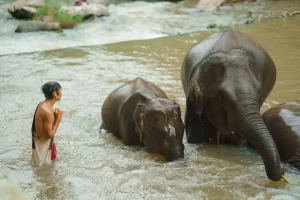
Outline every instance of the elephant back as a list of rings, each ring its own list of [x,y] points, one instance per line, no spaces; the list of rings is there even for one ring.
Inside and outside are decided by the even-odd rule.
[[[293,102],[288,102],[275,106],[271,108],[262,115],[264,121],[274,140],[278,150],[280,156],[280,160],[285,163],[289,163],[293,165],[298,164],[300,168],[300,154],[299,156],[300,148],[300,102],[292,101]]]
[[[113,133],[120,138],[120,124],[122,120],[122,116],[124,116],[124,110],[126,110],[126,116],[132,116],[134,111],[135,105],[142,99],[137,98],[133,98],[133,102],[130,102],[131,106],[127,109],[121,108],[125,106],[124,105],[133,96],[137,94],[141,94],[145,100],[152,97],[158,97],[167,98],[167,96],[164,91],[163,91],[154,84],[143,79],[139,77],[131,81],[122,85],[116,89],[111,92],[104,102],[102,108],[101,112],[103,128],[104,127],[108,130],[106,131]]]

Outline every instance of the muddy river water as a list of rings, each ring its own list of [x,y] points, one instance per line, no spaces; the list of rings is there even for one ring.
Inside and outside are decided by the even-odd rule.
[[[147,40],[140,40],[94,46],[65,48],[60,50],[42,51],[34,46],[43,39],[34,42],[32,48],[23,41],[21,50],[7,42],[10,51],[5,52],[4,40],[2,40],[0,63],[0,131],[0,169],[10,181],[17,185],[32,199],[134,199],[240,199],[300,199],[300,173],[290,166],[286,166],[288,176],[293,184],[288,184],[283,181],[273,182],[267,179],[262,160],[258,153],[245,147],[222,145],[218,148],[213,144],[192,145],[187,143],[184,137],[185,158],[174,162],[166,163],[160,156],[148,154],[140,147],[126,147],[111,134],[99,131],[101,120],[101,106],[108,94],[117,87],[139,76],[154,83],[163,89],[169,97],[179,103],[184,114],[185,108],[185,99],[180,80],[180,67],[184,56],[189,48],[213,32],[198,32]],[[273,59],[277,68],[277,80],[274,88],[262,107],[262,112],[279,103],[292,100],[300,100],[300,16],[289,19],[276,19],[237,28],[266,49]],[[56,135],[58,158],[53,165],[40,168],[32,168],[29,163],[31,152],[31,135],[30,128],[36,104],[44,99],[39,86],[50,80],[57,80],[63,88],[63,99],[55,105],[64,111],[63,119]],[[0,35],[6,41],[10,38],[7,30]],[[32,53],[20,53],[30,51],[39,51]]]

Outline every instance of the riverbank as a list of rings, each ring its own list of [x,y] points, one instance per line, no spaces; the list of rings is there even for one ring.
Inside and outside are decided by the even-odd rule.
[[[125,41],[140,40],[150,39],[188,33],[211,30],[219,30],[223,28],[229,28],[242,25],[247,22],[250,10],[252,13],[251,20],[256,24],[261,15],[272,17],[273,10],[280,9],[296,9],[295,5],[287,3],[293,1],[283,1],[283,6],[275,2],[266,3],[264,2],[258,2],[238,4],[231,6],[224,6],[212,12],[203,12],[196,8],[197,1],[193,0],[184,1],[176,3],[164,2],[143,2],[139,1],[133,2],[126,2],[118,4],[112,4],[108,6],[110,16],[99,18],[89,22],[83,23],[70,30],[66,30],[62,33],[48,32],[25,33],[19,34],[13,33],[20,22],[10,16],[7,10],[10,0],[6,0],[0,3],[0,25],[2,28],[0,31],[0,46],[5,47],[0,49],[0,55],[41,51],[71,47],[100,45]],[[265,19],[261,17],[260,22],[261,24]]]

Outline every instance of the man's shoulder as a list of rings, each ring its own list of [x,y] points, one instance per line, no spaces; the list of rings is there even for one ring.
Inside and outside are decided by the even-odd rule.
[[[42,117],[45,116],[53,115],[53,110],[48,107],[44,102],[41,102],[38,108],[37,113],[39,115]]]

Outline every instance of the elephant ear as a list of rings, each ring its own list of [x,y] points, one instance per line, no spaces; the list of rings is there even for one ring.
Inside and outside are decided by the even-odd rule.
[[[146,105],[144,104],[137,104],[135,111],[135,129],[139,137],[139,140],[141,144],[143,141],[143,137],[144,121],[144,117],[146,109]]]
[[[194,110],[195,108],[195,113],[200,117],[202,114],[203,110],[203,106],[202,93],[199,85],[199,81],[198,77],[193,78],[192,87],[188,95],[187,101],[190,100],[194,101],[195,102],[191,103],[195,105]],[[191,104],[189,103],[191,102],[187,102],[187,105]]]

